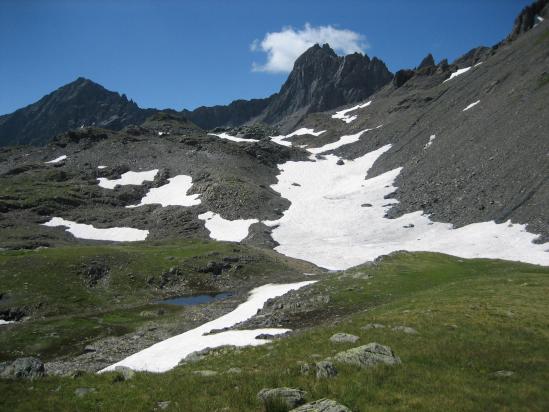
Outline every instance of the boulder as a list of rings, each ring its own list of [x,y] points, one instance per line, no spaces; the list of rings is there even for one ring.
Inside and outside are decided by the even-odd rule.
[[[390,347],[373,342],[368,344],[337,353],[333,359],[335,362],[358,366],[362,368],[367,368],[375,366],[379,364],[394,365],[400,364],[401,362],[400,358],[396,356]]]
[[[33,379],[43,377],[45,373],[44,365],[42,361],[36,358],[30,357],[19,358],[10,363],[7,362],[0,364],[0,378],[17,379]]]
[[[326,360],[322,360],[324,361],[317,362],[315,366],[316,366],[316,378],[319,379],[326,378],[330,378],[336,376],[338,372],[336,368],[331,361]]]
[[[297,408],[291,410],[290,412],[351,412],[351,410],[345,406],[333,400],[327,399],[321,399],[316,401],[305,404]]]
[[[77,388],[74,392],[74,393],[77,397],[81,398],[90,393],[92,393],[96,391],[96,389],[95,388],[83,387],[81,388]]]
[[[369,323],[361,328],[362,330],[379,329],[385,328],[385,325],[376,323]]]
[[[115,369],[116,372],[120,373],[120,374],[123,378],[123,380],[128,380],[133,379],[135,375],[135,371],[132,369],[128,367],[124,366],[116,366]]]
[[[285,406],[289,409],[295,408],[305,403],[306,392],[293,388],[281,387],[279,388],[264,388],[257,394],[257,398],[263,402],[266,406],[283,404]]]
[[[411,327],[405,326],[395,326],[390,329],[396,332],[402,332],[408,334],[418,334],[417,330]]]
[[[333,343],[355,343],[359,338],[360,337],[351,334],[343,333],[336,333],[330,337],[330,341]]]
[[[214,376],[218,374],[218,372],[211,370],[196,370],[192,372],[195,376],[196,375],[204,377],[209,377]]]

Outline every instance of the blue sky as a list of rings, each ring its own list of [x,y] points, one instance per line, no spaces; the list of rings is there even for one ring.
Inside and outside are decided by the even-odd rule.
[[[33,102],[62,85],[82,76],[92,79],[109,89],[124,93],[143,107],[191,109],[201,105],[225,104],[237,98],[265,97],[278,90],[285,79],[289,50],[295,52],[293,43],[285,44],[287,38],[298,39],[307,35],[309,40],[330,25],[336,37],[343,33],[341,52],[357,48],[385,61],[391,71],[416,66],[428,52],[432,52],[436,60],[447,57],[450,61],[475,46],[496,44],[511,30],[514,18],[531,0],[330,0],[282,0],[272,1],[250,0],[214,0],[188,1],[154,0],[0,0],[0,114],[7,113]],[[270,63],[262,45],[271,45],[286,64]],[[266,37],[267,33],[282,33],[277,36]]]

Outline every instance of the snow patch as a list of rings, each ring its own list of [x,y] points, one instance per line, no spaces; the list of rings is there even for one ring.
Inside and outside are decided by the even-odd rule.
[[[205,221],[205,226],[210,232],[210,238],[221,241],[229,241],[238,242],[244,239],[248,234],[250,226],[254,223],[260,222],[258,219],[247,219],[227,220],[223,218],[218,214],[210,211],[199,215],[198,218]]]
[[[342,146],[353,143],[359,141],[361,136],[365,133],[374,129],[366,129],[355,134],[349,135],[345,135],[341,137],[335,142],[327,144],[321,147],[315,148],[307,149],[310,153],[317,154],[322,153],[328,151],[334,150]],[[382,127],[382,125],[378,125],[375,129],[378,129]]]
[[[350,108],[339,111],[332,115],[331,117],[335,119],[339,119],[347,123],[347,124],[352,122],[353,121],[358,117],[357,115],[349,116],[347,113],[369,106],[372,102],[372,101],[365,102],[367,103],[357,105]]]
[[[290,284],[268,284],[254,289],[250,292],[248,300],[240,305],[233,311],[212,321],[206,323],[196,328],[158,343],[104,369],[99,372],[113,371],[118,366],[125,366],[135,370],[155,372],[165,372],[177,366],[185,357],[193,352],[226,345],[245,346],[257,346],[268,342],[268,340],[254,338],[260,334],[270,334],[274,335],[287,332],[287,329],[276,329],[272,328],[252,330],[235,330],[208,335],[204,335],[213,330],[227,328],[244,321],[254,316],[267,300],[314,283],[314,280]]]
[[[480,103],[480,100],[478,100],[470,104],[462,110],[464,112],[470,109]]]
[[[66,155],[62,155],[52,160],[44,162],[46,163],[44,164],[55,164],[63,161],[68,158],[67,157]]]
[[[187,193],[193,185],[191,176],[183,175],[179,175],[169,179],[167,184],[159,187],[150,189],[138,205],[126,206],[130,208],[136,207],[148,204],[159,204],[164,207],[173,205],[180,206],[194,206],[200,204],[199,194],[187,195]]]
[[[258,142],[260,140],[254,139],[249,139],[241,138],[229,135],[229,134],[224,132],[224,133],[215,134],[213,133],[209,133],[208,135],[219,137],[219,138],[228,140],[236,142],[246,142],[250,143],[254,142]]]
[[[433,143],[436,137],[437,136],[433,134],[433,135],[430,136],[429,141],[425,144],[424,149],[426,149],[430,147]]]
[[[527,232],[525,225],[507,223],[482,222],[455,229],[451,224],[433,222],[421,211],[406,214],[393,220],[384,217],[389,208],[398,201],[384,197],[396,190],[394,183],[402,168],[397,168],[380,175],[365,179],[365,175],[379,157],[389,150],[391,146],[387,145],[356,159],[347,161],[342,165],[337,165],[338,156],[328,155],[314,162],[304,161],[291,161],[279,166],[278,183],[271,187],[292,203],[279,220],[264,223],[273,226],[272,237],[279,245],[275,249],[282,254],[312,262],[328,269],[341,270],[369,261],[397,250],[441,252],[465,258],[497,258],[549,265],[548,243],[542,244],[531,243],[539,236]],[[367,202],[371,207],[360,207]],[[296,187],[292,183],[301,185]]]
[[[102,228],[96,228],[91,225],[81,224],[63,219],[59,217],[54,217],[42,225],[52,227],[65,226],[67,231],[77,238],[93,240],[116,241],[116,242],[129,241],[141,241],[146,239],[150,231],[124,227]]]
[[[14,323],[16,322],[13,321],[8,321],[1,319],[0,320],[0,326],[3,325]]]
[[[96,167],[99,169],[104,169],[108,167],[104,165],[100,165]]]
[[[138,172],[129,171],[121,175],[120,179],[115,179],[111,180],[107,178],[98,178],[98,186],[108,189],[114,189],[118,185],[140,185],[146,181],[153,181],[158,172],[158,168],[153,170]]]
[[[322,134],[326,132],[326,130],[318,131],[320,132],[315,132],[314,129],[306,128],[301,128],[285,136],[287,138],[295,136],[306,135],[312,135],[317,137]]]

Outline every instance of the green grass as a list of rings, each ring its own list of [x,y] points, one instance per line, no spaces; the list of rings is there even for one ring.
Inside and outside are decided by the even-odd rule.
[[[199,411],[259,411],[263,409],[256,399],[256,394],[262,387],[291,386],[306,390],[310,400],[326,397],[340,401],[355,411],[417,410],[542,411],[549,410],[549,319],[548,315],[549,268],[517,263],[485,260],[464,260],[432,253],[402,253],[388,257],[378,264],[354,269],[315,284],[318,293],[330,293],[331,300],[318,315],[318,325],[289,338],[264,346],[208,357],[199,363],[181,366],[165,374],[138,373],[131,381],[119,382],[114,374],[88,375],[73,379],[51,377],[31,382],[0,382],[0,410],[38,410],[65,411],[81,410],[132,411],[153,411],[158,401],[172,401],[168,410]],[[327,357],[341,350],[369,342],[376,342],[391,346],[404,363],[397,367],[380,367],[368,370],[340,366],[337,378],[322,380],[300,374],[297,361],[314,362],[314,356]],[[409,335],[385,329],[362,330],[362,326],[374,322],[389,325],[408,325],[418,330],[419,335]],[[328,339],[334,332],[349,332],[361,337],[357,344],[331,344]],[[190,372],[198,369],[212,369],[221,373],[213,377],[197,377]],[[78,399],[73,392],[79,387],[93,387],[97,391]],[[507,378],[496,378],[493,373],[499,370],[512,370],[514,375]],[[242,368],[242,375],[229,375],[223,372],[232,367]]]
[[[282,275],[291,276],[305,270],[307,265],[278,255],[270,251],[265,251],[252,247],[212,241],[191,240],[186,241],[93,246],[77,246],[53,248],[29,251],[0,251],[0,293],[5,295],[0,302],[0,310],[16,307],[25,309],[31,319],[13,327],[4,327],[0,332],[0,361],[28,355],[38,356],[46,360],[63,354],[78,353],[90,341],[99,337],[127,333],[152,320],[164,321],[180,313],[185,309],[166,306],[165,314],[161,316],[143,316],[143,312],[150,310],[150,303],[175,292],[155,287],[162,273],[173,267],[180,268],[186,282],[185,293],[191,293],[217,290],[211,274],[197,271],[210,261],[221,259],[225,256],[244,256],[248,261],[228,274],[233,281],[250,285],[267,283],[269,279]],[[94,287],[88,287],[81,271],[92,262],[98,262],[109,266],[108,277],[104,284],[100,282]]]

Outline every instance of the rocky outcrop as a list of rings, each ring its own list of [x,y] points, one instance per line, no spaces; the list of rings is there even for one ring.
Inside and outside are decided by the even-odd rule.
[[[396,365],[402,363],[399,357],[395,355],[391,348],[374,342],[369,344],[347,350],[336,354],[333,358],[335,362],[367,368],[380,364],[391,365]]]
[[[45,371],[43,362],[37,358],[29,357],[24,358],[19,358],[10,363],[8,362],[0,363],[0,378],[11,379],[31,379],[40,378],[45,375]]]
[[[536,2],[524,8],[518,16],[516,17],[513,28],[506,41],[512,41],[522,34],[528,31],[537,23],[536,18],[538,16],[545,18],[549,18],[549,0],[537,0]]]
[[[27,144],[42,145],[48,142],[52,137],[65,131],[83,126],[95,126],[115,130],[119,130],[130,124],[139,124],[156,111],[152,109],[141,109],[132,100],[128,100],[126,96],[108,90],[93,81],[81,77],[73,82],[68,84],[45,96],[37,102],[6,115],[0,116],[0,146],[19,144]]]

